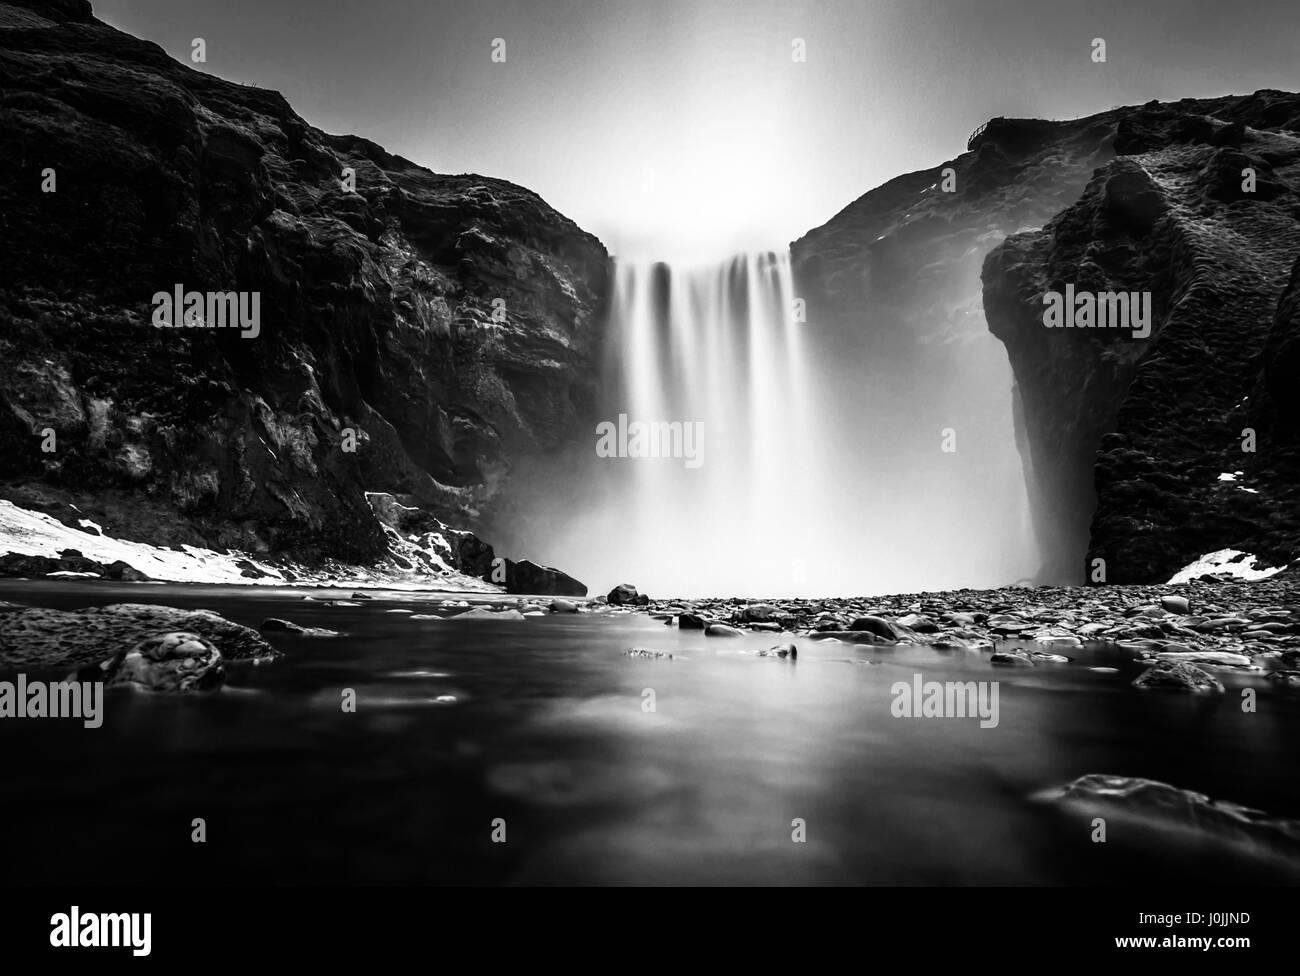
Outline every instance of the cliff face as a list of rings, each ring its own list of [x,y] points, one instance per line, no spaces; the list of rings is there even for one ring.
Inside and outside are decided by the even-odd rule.
[[[1154,104],[1123,111],[1113,132],[1116,158],[1096,171],[1080,198],[1042,228],[1013,236],[988,256],[983,272],[988,327],[1005,343],[1017,379],[1036,516],[1045,531],[1058,533],[1078,559],[1072,572],[1081,579],[1088,559],[1103,558],[1109,582],[1161,582],[1202,554],[1226,548],[1243,550],[1274,566],[1300,557],[1300,433],[1296,386],[1300,356],[1296,262],[1300,244],[1300,95],[1261,91],[1251,96]],[[1154,312],[1150,337],[1136,339],[1127,329],[1045,329],[1043,295],[1071,284],[1077,291],[1150,293]],[[1255,173],[1254,192],[1243,191],[1246,169]]]
[[[173,61],[160,48],[94,21],[88,4],[77,0],[0,2],[0,153],[11,169],[0,185],[0,245],[7,263],[0,287],[0,491],[18,504],[66,517],[72,508],[118,537],[365,562],[386,555],[389,543],[365,492],[399,494],[454,524],[471,527],[505,489],[513,463],[563,444],[590,408],[608,259],[602,245],[529,191],[497,179],[435,174],[358,137],[327,135],[299,118],[278,93],[219,80]],[[258,293],[261,324],[254,338],[228,328],[155,328],[151,297],[179,286],[188,291]],[[355,172],[355,192],[343,184],[345,168]]]
[[[1033,480],[1011,433],[1021,429],[1006,354],[987,333],[980,274],[985,256],[1011,233],[1042,224],[1079,197],[1095,168],[1113,158],[1112,136],[1121,113],[1117,111],[1064,123],[995,119],[970,141],[971,151],[931,169],[902,176],[871,191],[791,246],[797,294],[807,300],[808,328],[832,349],[832,361],[852,365],[838,407],[855,411],[864,428],[888,426],[893,435],[846,447],[845,453],[870,456],[858,479],[878,492],[880,485],[904,485],[899,502],[916,521],[907,534],[923,538],[937,534],[950,540],[951,560],[961,563],[962,585],[1005,585],[1023,577],[1062,582],[1065,542],[1041,523],[1036,534],[1026,527]],[[940,432],[954,431],[956,451],[940,453]]]
[[[1300,473],[1297,469],[1298,308],[1300,96],[1275,91],[1259,94],[1122,108],[1067,122],[995,119],[972,136],[968,152],[943,165],[898,178],[868,193],[792,246],[796,282],[812,324],[830,324],[836,356],[855,365],[863,398],[879,387],[908,402],[907,414],[893,418],[902,441],[929,445],[942,425],[957,429],[960,447],[948,469],[899,452],[889,478],[922,464],[933,481],[953,474],[974,494],[993,481],[997,497],[1011,497],[999,444],[1005,420],[996,410],[1006,359],[991,353],[986,328],[1002,341],[1010,361],[1011,412],[1019,454],[1012,462],[1023,479],[1041,557],[1037,580],[1080,583],[1092,557],[1105,558],[1109,582],[1161,582],[1205,552],[1239,548],[1275,566],[1300,555]],[[1056,330],[1043,327],[1043,294],[1072,283],[1078,290],[1152,292],[1154,333],[1143,341],[1116,330]],[[999,504],[991,497],[967,500],[970,510],[984,510],[998,532]],[[1242,452],[1243,429],[1256,430],[1257,451]],[[1243,168],[1257,173],[1254,193],[1242,193]]]

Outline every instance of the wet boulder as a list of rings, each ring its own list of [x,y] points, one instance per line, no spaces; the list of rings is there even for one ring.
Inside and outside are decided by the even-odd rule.
[[[608,604],[618,606],[646,606],[649,602],[649,597],[639,593],[636,587],[631,584],[623,583],[613,588],[607,596]]]
[[[1167,594],[1160,598],[1161,606],[1168,612],[1181,615],[1186,615],[1190,614],[1190,604],[1186,597],[1172,594]]]
[[[1221,682],[1210,674],[1196,666],[1185,662],[1161,662],[1154,665],[1133,681],[1133,687],[1145,689],[1153,688],[1186,691],[1196,693],[1223,693],[1225,689]]]
[[[715,637],[738,637],[743,636],[743,631],[725,624],[717,623],[710,623],[705,629],[706,636]]]
[[[339,632],[324,628],[306,627],[281,618],[268,618],[261,623],[259,630],[263,632],[271,631],[288,633],[306,637],[337,637]]]
[[[867,632],[873,634],[877,637],[890,641],[898,640],[900,636],[898,629],[889,621],[881,617],[868,615],[855,618],[846,630]]]
[[[247,659],[273,659],[282,655],[252,629],[232,622],[212,612],[141,604],[114,604],[109,606],[69,611],[33,607],[0,615],[0,670],[70,669],[95,666],[135,649],[144,640],[168,633],[194,634],[219,650],[224,661]]]
[[[990,664],[997,666],[1020,667],[1034,667],[1034,661],[1027,652],[1017,650],[995,651],[990,658]]]
[[[779,611],[773,605],[760,603],[746,606],[739,612],[738,616],[741,621],[747,623],[772,621]]]
[[[76,676],[85,681],[97,671],[108,685],[131,685],[148,691],[168,693],[215,690],[224,683],[225,672],[221,653],[212,643],[194,633],[171,632],[146,638],[124,653],[102,663],[98,669],[81,669]]]

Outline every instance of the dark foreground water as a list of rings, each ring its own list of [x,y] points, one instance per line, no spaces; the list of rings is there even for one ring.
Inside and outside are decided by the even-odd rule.
[[[774,635],[728,640],[681,632],[643,616],[554,615],[517,622],[413,621],[393,608],[429,610],[430,595],[388,594],[357,608],[327,608],[288,591],[215,587],[5,582],[0,599],[66,608],[132,601],[211,609],[251,627],[270,615],[347,632],[335,640],[271,636],[288,657],[270,666],[232,665],[225,690],[212,696],[178,698],[110,691],[102,729],[88,730],[75,720],[0,720],[0,819],[7,843],[0,874],[8,882],[515,882],[1009,884],[1295,881],[1294,868],[1276,856],[1111,819],[1106,844],[1092,843],[1090,818],[1034,800],[1032,794],[1091,772],[1143,776],[1290,817],[1300,817],[1294,748],[1300,740],[1300,698],[1260,679],[1221,675],[1230,693],[1216,700],[1130,689],[1137,668],[1103,647],[1069,651],[1073,664],[1011,670],[990,667],[986,654],[918,648],[860,650],[801,639],[798,663],[737,653],[771,646]],[[928,680],[999,680],[999,724],[986,730],[970,719],[902,719],[891,716],[891,685],[919,673]],[[672,651],[672,662],[626,658],[632,645]],[[1259,688],[1259,711],[1242,713],[1238,688]],[[191,843],[193,818],[206,820],[207,843]],[[356,714],[340,710],[344,688],[357,692]],[[1086,665],[1119,666],[1119,674],[1093,673]],[[497,820],[504,821],[505,844],[491,840]],[[792,842],[799,819],[807,842]]]

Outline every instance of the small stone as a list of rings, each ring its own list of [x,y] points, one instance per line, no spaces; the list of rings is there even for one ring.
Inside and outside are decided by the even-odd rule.
[[[1069,663],[1070,659],[1063,655],[1055,654],[1036,650],[1029,653],[1031,657],[1035,662],[1052,663]]]
[[[485,608],[475,608],[448,618],[455,621],[471,620],[521,621],[525,619],[524,615],[515,609],[506,609],[499,611],[495,611]]]
[[[287,620],[279,618],[269,618],[260,623],[259,630],[264,631],[274,631],[301,632],[304,628]]]
[[[705,629],[706,636],[719,637],[739,637],[743,635],[742,631],[734,627],[719,623],[711,623]]]
[[[1280,670],[1271,672],[1267,676],[1268,680],[1292,686],[1300,687],[1300,670]]]
[[[304,637],[336,637],[340,635],[337,631],[324,628],[304,627],[290,621],[279,618],[267,618],[259,627],[259,631],[284,632]]]
[[[1252,661],[1248,656],[1221,651],[1197,651],[1173,652],[1167,649],[1156,654],[1156,660],[1163,662],[1185,662],[1191,664],[1228,666],[1240,668],[1248,668],[1252,666]]]
[[[1001,666],[1022,667],[1034,667],[1034,662],[1027,653],[1019,650],[995,651],[990,658],[990,664]]]
[[[626,656],[640,658],[664,660],[673,660],[673,654],[669,652],[658,651],[644,648],[634,647],[624,652]]]

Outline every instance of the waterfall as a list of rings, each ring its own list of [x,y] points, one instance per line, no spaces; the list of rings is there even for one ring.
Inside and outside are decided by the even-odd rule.
[[[533,484],[532,532],[515,545],[576,575],[598,593],[626,581],[655,596],[841,596],[1004,585],[1033,573],[1040,557],[1032,539],[1023,469],[1015,444],[1009,363],[1000,344],[982,328],[954,338],[960,352],[940,355],[879,332],[870,308],[839,332],[833,324],[800,321],[788,253],[758,253],[706,267],[620,260],[616,266],[600,387],[599,422],[591,436]],[[945,451],[942,431],[957,429],[957,451]]]
[[[606,368],[611,416],[615,407],[631,421],[692,424],[704,436],[696,467],[676,459],[620,458],[627,516],[619,528],[618,548],[671,572],[682,592],[716,592],[719,586],[737,589],[795,583],[807,573],[806,556],[776,542],[783,524],[803,508],[814,480],[819,420],[812,403],[804,352],[807,338],[792,314],[794,299],[788,253],[744,255],[713,267],[677,269],[664,264],[621,263],[617,266]]]

